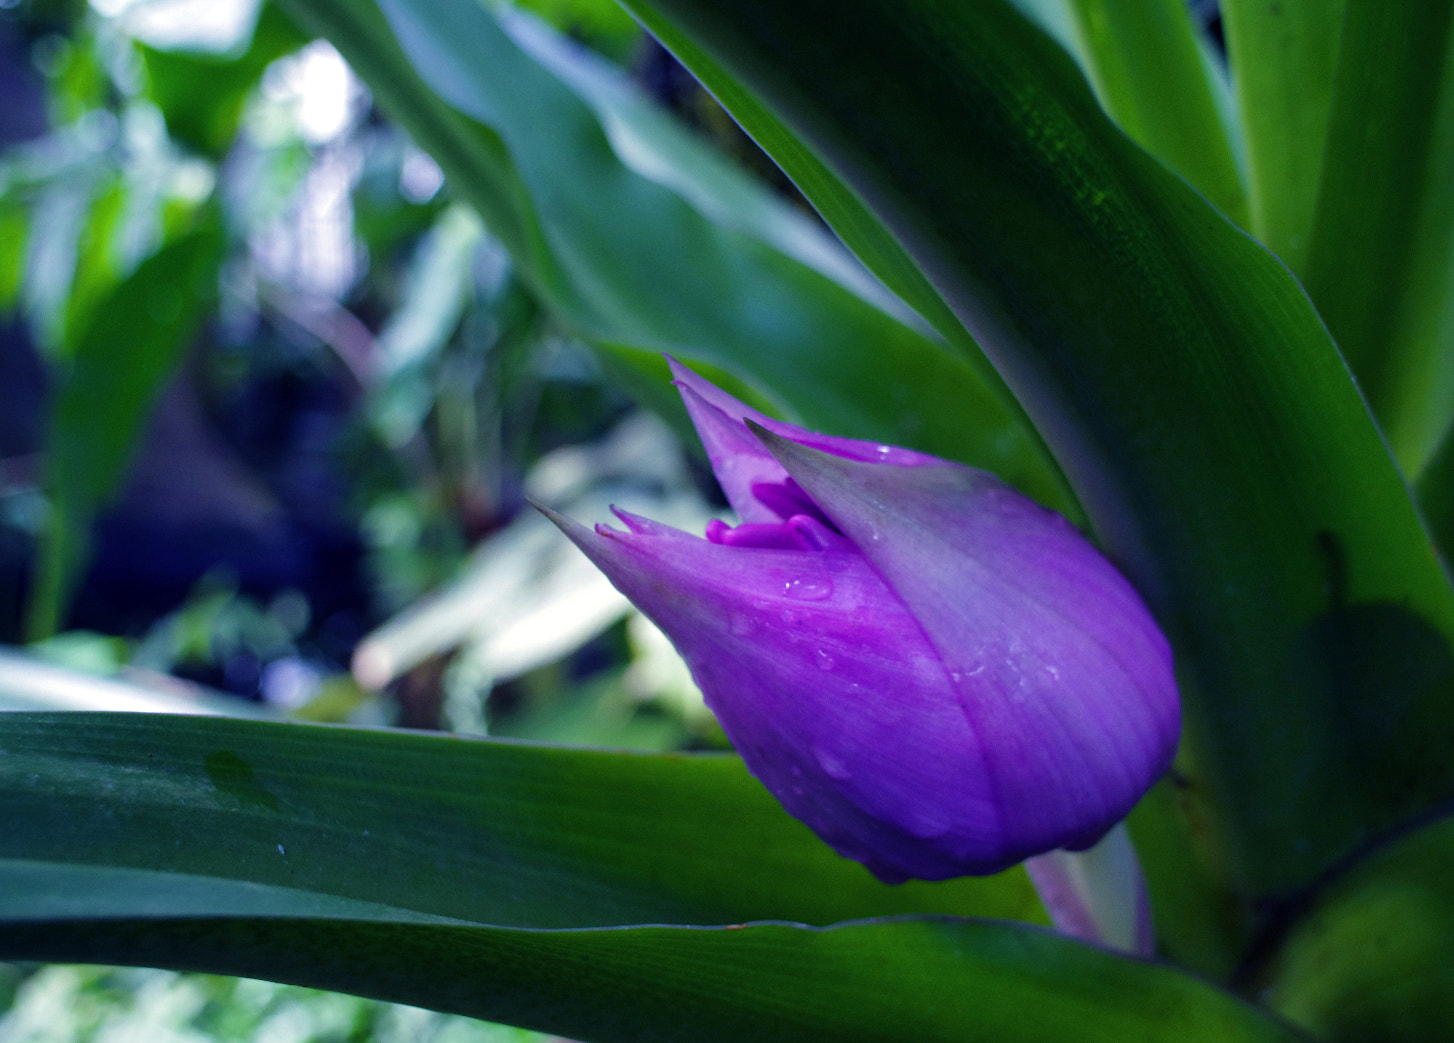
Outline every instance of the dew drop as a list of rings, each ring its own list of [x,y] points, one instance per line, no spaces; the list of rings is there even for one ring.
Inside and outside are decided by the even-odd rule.
[[[801,578],[788,581],[784,587],[784,592],[787,597],[797,600],[810,601],[820,601],[829,598],[833,592],[833,586],[832,581],[826,578],[816,579],[805,579]]]
[[[851,777],[851,772],[848,766],[840,758],[830,751],[819,747],[814,747],[813,753],[823,771],[832,778],[839,780],[845,780]]]
[[[837,663],[834,657],[824,649],[817,649],[815,653],[815,662],[820,669],[826,671],[831,671]]]

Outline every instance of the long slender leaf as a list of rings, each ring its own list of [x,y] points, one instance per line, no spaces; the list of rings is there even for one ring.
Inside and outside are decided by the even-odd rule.
[[[952,304],[1024,404],[1074,484],[1102,542],[1146,594],[1178,645],[1186,715],[1186,798],[1228,853],[1234,878],[1254,896],[1299,887],[1364,838],[1454,793],[1454,765],[1423,737],[1454,744],[1453,598],[1401,478],[1319,318],[1285,268],[1111,128],[1067,56],[1005,3],[736,0],[659,0],[653,5],[769,105],[872,206]]]
[[[1337,58],[1346,0],[1222,0],[1221,6],[1237,104],[1246,148],[1251,231],[1296,273],[1304,272],[1320,181]]]
[[[387,109],[436,160],[510,251],[523,277],[559,319],[579,335],[666,379],[661,351],[721,368],[811,427],[916,446],[996,470],[1056,506],[1071,507],[1063,485],[1032,434],[967,363],[838,280],[842,265],[813,265],[781,251],[782,235],[740,225],[742,216],[773,210],[776,224],[803,221],[780,205],[747,210],[733,203],[711,207],[623,164],[601,119],[570,84],[539,63],[475,0],[382,4],[387,22],[372,3],[288,0],[287,8],[338,46]],[[728,178],[717,158],[679,143],[672,151],[674,164],[690,159],[699,190]],[[729,224],[714,219],[722,211],[739,215]]]
[[[1454,415],[1454,4],[1446,0],[1399,4],[1349,0],[1304,283],[1359,381],[1398,458],[1410,474],[1418,474]]]
[[[1184,0],[1160,0],[1130,4],[1108,0],[1074,0],[1070,5],[1092,83],[1103,105],[1130,137],[1183,177],[1232,220],[1245,226],[1248,220],[1247,201],[1231,140],[1217,103],[1218,84]]]
[[[207,881],[179,875],[137,874],[130,888],[118,887],[114,871],[0,859],[0,958],[131,962],[259,977],[352,992],[523,1025],[587,1041],[856,1041],[931,1041],[1156,1040],[1279,1043],[1296,1039],[1291,1031],[1207,985],[1164,967],[1121,958],[1036,929],[986,921],[911,919],[851,923],[822,930],[789,924],[538,931],[473,925],[270,887],[221,899]]]
[[[930,912],[1044,919],[1023,872],[937,885],[886,887],[856,864],[840,859],[785,813],[734,757],[622,754],[402,733],[146,714],[0,714],[0,856],[212,877],[271,887],[287,887],[477,922],[532,928],[600,926],[649,922],[701,924],[775,918],[822,924],[864,916]]]

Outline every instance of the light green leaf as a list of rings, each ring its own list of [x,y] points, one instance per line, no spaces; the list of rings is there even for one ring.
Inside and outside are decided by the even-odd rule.
[[[1356,376],[1395,453],[1409,474],[1418,475],[1454,416],[1454,4],[1447,0],[1394,4],[1370,0],[1349,0],[1337,71],[1324,161],[1304,278],[1305,285]]]
[[[1199,30],[1193,27],[1186,0],[1158,0],[1131,4],[1109,0],[1071,0],[1079,48],[1096,94],[1109,114],[1128,135],[1201,192],[1216,207],[1238,224],[1247,225],[1247,201],[1228,128],[1219,109],[1218,98],[1223,88]]]
[[[1299,275],[1305,269],[1322,166],[1345,0],[1222,0],[1221,7],[1236,100],[1245,141],[1252,233]]]

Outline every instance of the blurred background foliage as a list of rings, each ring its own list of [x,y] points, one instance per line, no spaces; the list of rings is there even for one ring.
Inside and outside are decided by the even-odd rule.
[[[105,685],[46,687],[46,662],[103,676],[143,676],[168,707],[660,749],[724,747],[725,742],[666,640],[525,505],[529,496],[599,518],[611,503],[693,527],[723,507],[703,461],[686,455],[669,424],[623,397],[594,352],[554,320],[474,213],[452,194],[438,166],[385,118],[337,52],[258,0],[0,0],[0,397],[0,642],[23,649],[0,654],[4,708],[117,707]],[[534,1039],[531,1033],[301,989],[149,970],[0,968],[0,1038],[13,1041],[118,1039],[479,1040]],[[698,134],[789,198],[792,190],[708,96],[610,0],[524,0],[519,4],[618,65]]]

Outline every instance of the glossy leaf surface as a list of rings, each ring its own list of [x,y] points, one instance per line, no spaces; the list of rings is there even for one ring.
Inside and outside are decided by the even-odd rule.
[[[947,884],[886,887],[858,865],[838,858],[777,805],[734,757],[628,754],[391,732],[140,714],[0,714],[0,800],[7,828],[0,832],[0,856],[220,878],[268,887],[285,887],[470,921],[533,928],[586,927],[648,922],[702,924],[773,918],[825,924],[852,918],[914,912],[1044,919],[1023,872]]]
[[[941,918],[862,922],[826,930],[787,923],[708,929],[610,924],[727,922],[762,917],[828,922],[869,912],[944,911],[1014,915],[1033,901],[1022,872],[944,885],[885,886],[831,853],[779,809],[733,758],[617,754],[441,737],[205,718],[123,714],[0,714],[0,802],[8,827],[0,837],[0,958],[133,963],[254,976],[354,992],[561,1032],[583,1040],[731,1039],[959,1039],[969,1025],[985,1039],[1026,1040],[1090,1030],[1092,1038],[1282,1040],[1287,1031],[1216,990],[1164,968],[1102,953],[1029,926]]]

